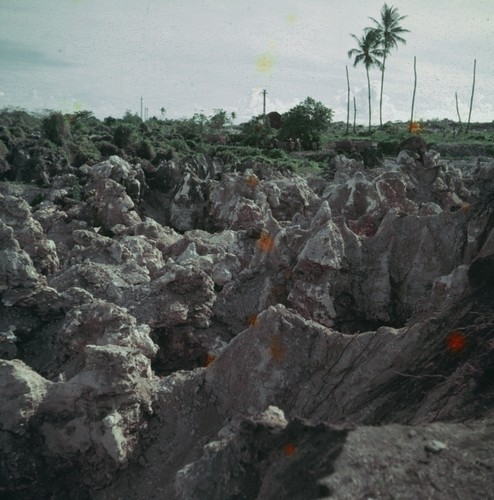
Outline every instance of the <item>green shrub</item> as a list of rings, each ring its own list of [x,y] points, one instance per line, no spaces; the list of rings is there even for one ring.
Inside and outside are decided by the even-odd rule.
[[[113,138],[114,144],[120,148],[124,149],[128,148],[134,144],[135,138],[135,131],[133,127],[128,124],[122,123],[117,126],[114,131]]]
[[[72,199],[76,200],[77,201],[81,201],[82,197],[82,193],[81,188],[79,181],[77,177],[74,177],[73,183],[72,186]]]
[[[153,146],[149,140],[142,140],[138,145],[136,152],[137,156],[144,159],[151,160],[156,156],[156,153]]]
[[[399,141],[387,140],[388,141],[383,141],[379,142],[378,146],[382,153],[387,156],[394,156],[397,154],[399,143]]]
[[[44,201],[45,197],[43,193],[39,192],[34,196],[34,197],[30,204],[31,207],[34,207],[38,205]]]
[[[278,148],[276,148],[274,149],[269,150],[265,153],[268,158],[275,159],[287,159],[291,157],[283,150]]]
[[[11,139],[13,144],[20,142],[26,139],[26,135],[25,130],[18,126],[14,126],[9,129]]]
[[[174,158],[174,153],[172,148],[167,149],[159,149],[156,154],[152,162],[155,166],[159,165],[162,161],[168,161]]]
[[[80,140],[75,146],[75,153],[73,156],[73,162],[75,167],[79,167],[85,163],[92,162],[98,162],[101,158],[101,154],[97,147],[89,140],[87,136],[83,136]]]
[[[190,152],[190,149],[186,141],[182,139],[172,139],[168,142],[170,146],[174,151],[182,153],[186,153]]]
[[[7,147],[12,146],[16,143],[15,142],[9,129],[7,126],[0,126],[0,141],[2,141],[6,146]]]
[[[225,164],[230,165],[236,165],[241,162],[240,161],[240,157],[232,151],[224,150],[220,150],[216,152],[215,152],[213,156],[223,161]]]
[[[198,145],[201,143],[191,139],[186,139],[185,142],[189,150],[194,150],[198,149]]]
[[[69,126],[63,114],[59,112],[53,112],[43,119],[42,124],[42,130],[46,138],[48,138],[50,141],[59,146],[63,146],[71,136]]]
[[[8,155],[9,151],[6,145],[0,139],[0,158],[2,159],[6,159]]]
[[[114,144],[107,141],[103,141],[99,143],[98,142],[97,147],[100,152],[102,157],[106,158],[114,155],[118,155],[121,154],[120,150]]]
[[[486,144],[485,147],[485,153],[487,156],[494,157],[494,144]]]

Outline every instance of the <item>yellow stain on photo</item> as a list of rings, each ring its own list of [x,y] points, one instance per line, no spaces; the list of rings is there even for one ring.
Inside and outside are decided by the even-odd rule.
[[[274,51],[277,47],[278,46],[278,42],[275,40],[270,40],[268,43],[268,48],[270,51]]]
[[[265,53],[267,54],[263,54],[256,59],[256,68],[258,72],[263,73],[270,73],[273,69],[275,62],[274,58],[271,54]]]
[[[70,114],[78,112],[83,111],[85,107],[83,102],[82,104],[82,102],[75,99],[63,99],[59,101],[59,109],[65,114]]]
[[[288,15],[287,15],[286,19],[289,24],[291,25],[295,25],[298,21],[298,17],[296,14],[292,13]]]

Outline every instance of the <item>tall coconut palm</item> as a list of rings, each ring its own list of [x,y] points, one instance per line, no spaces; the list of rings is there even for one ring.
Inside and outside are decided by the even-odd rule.
[[[348,51],[348,57],[351,58],[355,55],[353,66],[356,67],[360,62],[364,65],[366,69],[368,88],[369,125],[369,133],[371,129],[371,89],[369,71],[372,67],[377,67],[381,70],[382,64],[379,58],[383,57],[383,51],[380,45],[380,35],[379,31],[372,29],[366,29],[360,39],[356,35],[352,34],[351,35],[357,43],[357,48],[354,48]]]
[[[410,31],[400,26],[400,22],[404,20],[407,16],[400,16],[396,7],[387,5],[385,2],[381,9],[381,17],[380,21],[370,17],[375,26],[372,28],[368,28],[378,32],[380,36],[380,43],[383,54],[381,73],[380,106],[380,124],[382,127],[382,113],[383,91],[385,69],[386,59],[393,48],[397,48],[399,43],[406,44],[406,40],[401,35]]]

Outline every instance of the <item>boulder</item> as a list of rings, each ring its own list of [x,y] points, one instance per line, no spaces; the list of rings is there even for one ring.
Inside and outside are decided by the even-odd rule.
[[[427,152],[427,145],[422,137],[418,135],[416,135],[406,139],[400,143],[399,147],[399,151],[406,151],[410,152],[415,155],[423,161],[425,153]]]
[[[115,345],[134,349],[152,360],[156,355],[158,348],[151,339],[149,335],[150,329],[148,325],[142,324],[138,325],[135,318],[127,313],[124,309],[102,300],[92,300],[82,305],[71,309],[66,315],[57,335],[57,355],[60,365],[65,377],[70,378],[79,371],[85,364],[85,347],[90,344],[101,345]]]
[[[131,198],[127,195],[124,187],[111,179],[98,179],[96,186],[96,193],[91,205],[94,212],[94,216],[96,225],[101,226],[103,230],[112,233],[118,233],[129,231],[137,224],[142,221],[134,209],[135,205]],[[118,228],[122,225],[122,229]]]
[[[55,244],[52,240],[46,238],[44,234],[43,229],[39,222],[32,217],[30,206],[23,200],[14,196],[4,196],[0,194],[0,220],[13,229],[14,235],[20,246],[29,256],[38,272],[45,275],[50,274],[57,271],[60,265]]]
[[[3,403],[0,409],[0,430],[20,434],[26,433],[28,424],[30,420],[36,413],[52,383],[40,376],[21,361],[17,359],[8,361],[4,360],[0,360],[0,396]]]

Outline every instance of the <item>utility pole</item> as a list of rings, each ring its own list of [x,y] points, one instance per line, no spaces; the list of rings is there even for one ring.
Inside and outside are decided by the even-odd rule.
[[[140,116],[142,122],[143,119],[143,98],[141,95],[140,102]]]
[[[262,91],[263,97],[263,116],[265,119],[266,113],[266,97],[267,91],[265,89]]]

